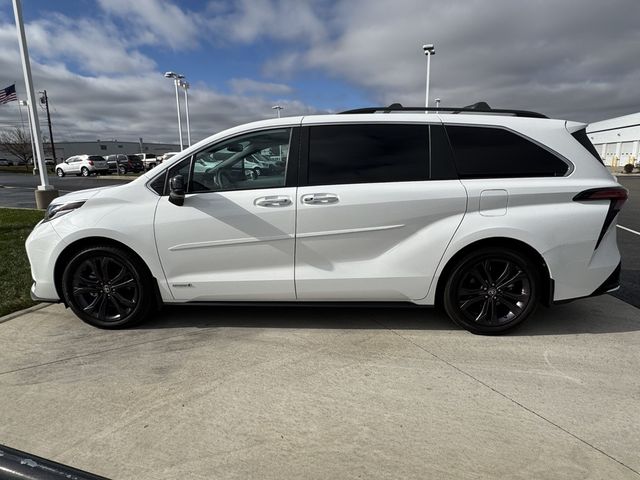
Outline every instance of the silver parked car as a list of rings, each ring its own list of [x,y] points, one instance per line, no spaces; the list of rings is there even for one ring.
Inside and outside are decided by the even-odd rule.
[[[69,158],[56,166],[56,173],[58,177],[63,177],[68,174],[82,175],[82,176],[87,177],[93,174],[108,174],[108,165],[106,161],[102,156],[94,155],[76,155]]]

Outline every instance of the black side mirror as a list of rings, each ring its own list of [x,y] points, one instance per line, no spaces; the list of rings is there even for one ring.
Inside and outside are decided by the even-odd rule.
[[[174,204],[181,207],[184,203],[185,198],[185,194],[184,179],[182,175],[176,175],[170,179],[170,186],[169,201]]]

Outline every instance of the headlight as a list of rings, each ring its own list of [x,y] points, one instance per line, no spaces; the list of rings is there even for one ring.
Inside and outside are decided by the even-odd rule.
[[[47,222],[53,219],[64,215],[76,209],[81,207],[86,201],[77,201],[73,202],[64,204],[50,204],[46,211],[43,222]]]

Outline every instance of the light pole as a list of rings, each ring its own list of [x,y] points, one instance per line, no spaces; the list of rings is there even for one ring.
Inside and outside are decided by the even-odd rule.
[[[53,186],[49,184],[42,144],[42,140],[41,135],[37,112],[35,105],[35,97],[25,31],[22,15],[22,10],[20,0],[13,0],[13,6],[16,26],[17,30],[25,83],[29,110],[31,114],[30,126],[35,145],[41,183],[35,192],[36,207],[39,209],[47,208],[51,201],[58,196],[58,192]]]
[[[441,99],[440,98],[436,98],[435,100],[436,104],[436,108],[439,108],[440,106]]]
[[[180,105],[178,89],[179,83],[184,76],[180,74],[173,72],[169,71],[164,74],[164,78],[169,78],[174,80],[175,91],[177,110],[178,122],[179,138],[179,142],[180,150],[183,150],[183,144],[182,133],[181,120]]]
[[[424,53],[427,57],[427,63],[426,84],[425,107],[428,108],[429,106],[429,97],[430,75],[430,68],[431,56],[435,54],[434,44],[426,44],[422,46]]]
[[[189,115],[188,90],[191,85],[185,80],[181,80],[180,85],[184,91],[185,104],[186,114],[186,120],[187,134],[188,146],[192,146],[191,145],[190,122]]]
[[[281,118],[281,110],[285,108],[279,105],[276,105],[271,108],[277,111],[277,118]]]

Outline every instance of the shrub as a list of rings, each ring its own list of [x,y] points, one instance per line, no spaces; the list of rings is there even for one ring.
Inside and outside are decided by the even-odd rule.
[[[626,163],[623,168],[625,173],[629,174],[630,172],[631,174],[634,168],[634,164],[632,163]]]

